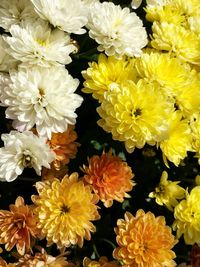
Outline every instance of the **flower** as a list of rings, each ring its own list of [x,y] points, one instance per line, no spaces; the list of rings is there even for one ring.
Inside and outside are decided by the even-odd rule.
[[[9,205],[10,211],[4,210],[0,210],[0,243],[5,244],[5,248],[8,252],[16,245],[17,252],[21,255],[23,255],[31,249],[31,241],[39,235],[39,232],[36,227],[37,222],[30,207],[25,205],[23,197],[18,197],[15,202],[15,205]]]
[[[191,253],[191,261],[192,267],[199,267],[200,265],[200,248],[199,246],[195,244],[196,245],[193,245]]]
[[[0,98],[2,105],[8,107],[6,111],[6,117],[14,120],[13,125],[18,131],[30,130],[35,124],[37,132],[41,136],[47,136],[50,140],[52,132],[65,132],[69,124],[75,124],[77,115],[76,116],[75,109],[81,105],[83,98],[74,93],[79,83],[78,79],[73,79],[66,69],[62,67],[42,68],[36,67],[26,69],[22,68],[17,72],[11,72],[10,74],[12,83],[9,88],[3,89]]]
[[[7,264],[6,261],[2,260],[4,259],[0,257],[0,266],[3,267],[15,267],[16,265],[11,263]]]
[[[66,247],[77,244],[81,247],[83,246],[83,238],[90,240],[91,236],[90,232],[95,232],[95,227],[91,221],[99,219],[99,216],[96,204],[98,200],[96,195],[92,194],[91,191],[90,186],[85,186],[83,182],[78,180],[78,173],[74,173],[69,176],[65,176],[60,182],[57,178],[50,182],[36,182],[36,188],[39,195],[32,196],[32,200],[36,206],[35,213],[39,221],[37,226],[48,241],[48,246],[55,242],[59,248]]]
[[[105,256],[101,257],[100,257],[99,261],[90,260],[89,258],[85,257],[83,261],[83,267],[117,267],[121,266],[116,262],[118,261],[111,261],[109,262],[107,258],[108,257],[103,257]]]
[[[138,210],[135,217],[131,213],[127,212],[125,214],[125,220],[121,219],[117,220],[117,227],[115,228],[115,232],[117,235],[116,239],[119,246],[114,250],[113,255],[115,259],[122,261],[124,267],[132,267],[130,266],[139,267],[141,266],[146,267],[163,266],[172,267],[177,265],[173,260],[176,256],[174,252],[171,250],[177,242],[171,232],[171,228],[167,226],[166,227],[165,218],[162,216],[155,217],[153,213],[149,212],[146,213],[142,210]]]
[[[147,34],[145,29],[142,24],[142,22],[138,16],[134,12],[130,12],[129,8],[121,8],[118,4],[118,6],[111,2],[104,2],[102,3],[95,3],[90,13],[89,20],[87,26],[89,30],[89,36],[93,39],[99,44],[98,49],[100,52],[104,51],[109,56],[115,56],[121,58],[123,55],[139,57],[142,53],[141,49],[147,45]]]
[[[26,131],[22,133],[16,131],[12,131],[8,134],[2,134],[1,138],[4,143],[4,147],[0,148],[0,180],[10,182],[16,179],[18,175],[20,175],[26,167],[30,168],[34,168],[37,174],[40,175],[41,173],[42,166],[48,168],[50,167],[49,163],[50,163],[54,160],[55,156],[46,143],[46,139],[35,135],[31,132]]]
[[[6,50],[6,46],[7,48],[8,46],[4,40],[3,39],[2,35],[0,35],[0,71],[5,72],[9,72],[9,70],[14,69],[16,68],[18,63],[17,60],[16,60],[8,54],[7,54]]]
[[[55,153],[56,157],[55,161],[53,163],[54,167],[58,170],[64,165],[69,163],[70,159],[71,159],[75,158],[77,151],[78,146],[80,146],[80,144],[74,141],[77,139],[77,135],[75,131],[74,130],[74,126],[70,125],[69,124],[68,130],[63,133],[53,133],[52,136],[51,140],[48,140],[48,144],[53,151]]]
[[[69,35],[58,29],[52,29],[47,22],[40,19],[33,21],[26,21],[22,22],[20,26],[18,25],[12,25],[10,29],[11,36],[3,36],[4,40],[6,41],[9,46],[6,50],[6,52],[16,59],[23,62],[24,66],[31,65],[35,65],[44,67],[48,67],[54,65],[58,66],[61,64],[63,65],[71,63],[70,53],[76,51],[76,47],[72,43]]]
[[[110,90],[114,87],[121,84],[127,80],[131,80],[136,81],[136,72],[131,60],[128,60],[124,57],[120,59],[116,59],[114,56],[108,57],[101,53],[98,58],[98,63],[94,62],[89,63],[89,68],[81,72],[85,80],[84,84],[83,93],[92,93],[92,96],[100,102],[102,102],[104,98],[104,93]]]
[[[200,165],[200,116],[199,116],[200,114],[196,114],[191,118],[190,123],[190,128],[191,126],[193,140],[192,141],[192,146],[196,154],[197,159],[198,157],[198,162]]]
[[[188,120],[187,119],[183,119],[182,116],[181,112],[177,111],[170,114],[168,114],[169,127],[164,136],[163,134],[163,139],[159,144],[161,149],[163,153],[163,158],[166,165],[167,166],[168,166],[167,159],[175,164],[175,166],[178,166],[183,159],[187,156],[187,152],[189,151],[193,151],[192,146],[192,137],[190,128],[188,124]]]
[[[5,0],[1,0],[0,5],[0,27],[4,28],[5,30],[9,32],[11,26],[14,25],[20,25],[22,21],[27,20],[33,20],[38,18],[38,17],[34,10],[33,6],[29,0],[8,0],[10,1]]]
[[[199,197],[200,191],[200,186],[195,186],[191,191],[191,192],[186,194],[186,199],[182,200],[175,208],[174,210],[174,214],[175,220],[173,224],[173,229],[177,231],[177,238],[180,238],[181,235],[183,235],[186,244],[192,245],[196,243],[199,244],[200,242],[200,201]]]
[[[132,0],[131,4],[131,8],[134,9],[135,9],[139,8],[142,3],[142,0]]]
[[[128,81],[120,86],[119,88],[106,93],[104,100],[101,105],[97,110],[102,119],[97,122],[106,132],[111,132],[114,140],[124,141],[127,152],[132,152],[135,147],[142,148],[146,142],[151,145],[154,145],[156,140],[160,140],[162,133],[166,130],[168,126],[166,122],[167,121],[167,117],[173,108],[173,106],[169,100],[161,92],[159,84],[155,83],[150,84],[146,81],[141,79],[136,85],[133,81]]]
[[[181,187],[178,185],[179,181],[172,181],[168,180],[168,174],[165,170],[164,172],[163,170],[159,185],[155,188],[155,191],[150,193],[148,197],[155,198],[157,204],[160,205],[165,205],[169,210],[173,210],[173,206],[174,208],[178,203],[177,199],[183,199],[185,195],[185,190]]]
[[[81,34],[85,33],[85,29],[82,29],[86,24],[88,20],[87,15],[87,9],[83,1],[79,0],[74,1],[68,0],[57,0],[56,2],[51,0],[31,0],[31,1],[35,7],[35,10],[41,18],[48,20],[54,27],[57,27],[64,31],[68,32],[69,33]]]
[[[82,169],[85,173],[83,178],[86,183],[91,184],[93,190],[95,194],[97,194],[99,198],[103,203],[106,208],[112,206],[114,200],[121,202],[123,202],[125,197],[130,197],[127,192],[131,191],[135,183],[131,180],[134,176],[131,169],[127,164],[127,163],[121,160],[120,157],[112,155],[112,149],[107,153],[103,152],[101,156],[96,155],[91,157],[88,161],[89,166],[88,167],[84,165]]]

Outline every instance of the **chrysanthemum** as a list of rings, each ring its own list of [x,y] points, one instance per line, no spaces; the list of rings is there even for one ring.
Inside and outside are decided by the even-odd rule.
[[[194,150],[196,154],[196,156],[198,159],[199,165],[200,163],[200,114],[196,115],[192,118],[191,119],[190,124],[192,132],[193,139],[192,144]]]
[[[12,69],[15,69],[18,63],[16,59],[15,59],[6,52],[6,49],[8,46],[4,40],[3,39],[2,35],[0,35],[0,71],[4,72],[8,72]]]
[[[119,218],[115,231],[117,235],[116,239],[119,246],[114,250],[113,255],[115,259],[122,261],[124,267],[161,267],[165,266],[170,267],[176,266],[176,264],[173,260],[176,256],[174,252],[171,250],[177,242],[171,232],[171,228],[166,225],[165,218],[162,216],[155,217],[153,213],[149,212],[146,213],[142,210],[138,210],[135,217],[131,213],[127,212],[125,214],[125,220]]]
[[[134,176],[131,169],[127,164],[127,163],[121,160],[120,157],[112,155],[112,149],[107,153],[103,152],[101,156],[96,155],[91,157],[88,161],[89,166],[88,167],[84,165],[82,169],[85,174],[83,178],[87,184],[91,184],[93,191],[97,194],[99,198],[103,203],[105,207],[110,207],[113,203],[113,199],[122,203],[125,197],[130,197],[127,192],[131,191],[135,183],[131,180]]]
[[[35,10],[41,18],[42,18],[49,21],[54,27],[57,27],[64,31],[65,31],[69,33],[82,34],[86,32],[83,28],[86,24],[88,20],[87,15],[87,10],[85,6],[83,1],[79,0],[74,1],[68,0],[56,0],[58,1],[50,0],[31,0],[31,1],[35,7]]]
[[[187,155],[188,150],[189,151],[193,151],[192,144],[192,137],[190,128],[187,119],[183,119],[182,116],[181,112],[177,111],[170,114],[169,115],[168,121],[169,123],[169,127],[165,134],[163,139],[159,144],[161,149],[163,153],[163,157],[166,165],[168,166],[167,160],[173,162],[177,167],[180,163],[182,159],[183,160]]]
[[[100,257],[99,261],[90,260],[89,258],[85,257],[83,261],[83,267],[118,267],[120,266],[117,261],[111,261],[109,262],[107,258],[108,257],[106,257],[102,256],[104,257]]]
[[[46,143],[46,139],[35,135],[31,132],[26,131],[22,133],[16,131],[12,131],[8,134],[2,134],[1,138],[4,142],[4,147],[0,148],[0,181],[6,181],[10,182],[16,179],[18,175],[19,175],[23,172],[24,168],[34,168],[37,174],[40,175],[41,173],[42,166],[49,168],[51,163],[55,158],[54,154]]]
[[[20,25],[15,25],[11,26],[10,30],[11,36],[4,36],[4,40],[6,41],[9,46],[6,51],[17,60],[22,61],[26,65],[37,65],[44,67],[48,67],[52,65],[69,64],[71,61],[70,53],[76,51],[76,47],[72,43],[69,35],[58,29],[52,29],[47,22],[46,22],[41,19],[33,21],[25,21]]]
[[[73,79],[66,69],[62,67],[43,68],[35,67],[36,68],[21,69],[17,72],[11,72],[10,74],[12,83],[9,88],[3,89],[0,98],[2,105],[8,107],[6,110],[6,117],[14,120],[13,125],[18,131],[30,130],[35,124],[38,135],[47,136],[50,140],[51,136],[51,133],[62,132],[66,131],[69,124],[75,124],[77,115],[76,115],[75,110],[82,104],[82,97],[74,93],[77,88],[79,83],[78,79]]]
[[[98,58],[98,63],[94,62],[89,63],[89,68],[81,73],[86,81],[83,83],[84,87],[83,92],[86,93],[91,93],[94,98],[102,102],[104,98],[104,93],[110,90],[117,85],[122,83],[127,80],[131,80],[136,81],[136,71],[133,65],[131,60],[127,60],[124,56],[122,59],[117,59],[113,56],[107,58],[105,54],[100,54]]]
[[[175,24],[164,22],[160,23],[156,22],[154,22],[152,28],[153,33],[153,37],[151,43],[151,45],[155,48],[159,50],[173,51],[177,56],[178,57],[187,62],[194,64],[200,64],[200,39],[197,34],[188,30],[181,26],[176,26]]]
[[[33,6],[29,0],[1,0],[0,5],[0,26],[6,30],[7,31],[9,31],[11,26],[14,25],[19,25],[22,21],[27,20],[33,20],[38,18]]]
[[[104,51],[109,56],[113,55],[120,58],[124,55],[131,56],[140,56],[142,52],[141,49],[146,46],[147,42],[147,34],[145,29],[142,24],[142,22],[138,16],[134,12],[130,12],[129,8],[121,8],[118,4],[118,7],[111,2],[95,3],[90,13],[89,20],[87,26],[89,30],[89,36],[95,40],[99,44],[98,49],[100,52]]]
[[[10,211],[4,210],[0,210],[0,243],[5,245],[5,250],[10,251],[15,245],[19,255],[23,255],[31,249],[31,240],[36,237],[40,233],[36,227],[36,220],[31,209],[26,205],[24,204],[24,200],[22,197],[18,197],[15,202],[15,204],[10,205]]]
[[[98,213],[96,204],[98,200],[97,196],[91,193],[90,186],[85,186],[83,182],[78,180],[78,173],[74,173],[69,176],[65,176],[60,182],[57,178],[50,182],[36,182],[36,188],[39,195],[32,196],[32,199],[36,206],[35,213],[39,221],[37,226],[46,238],[49,245],[56,242],[58,248],[67,247],[77,244],[82,247],[84,238],[90,241],[91,233],[95,231],[95,227],[91,221],[96,220],[100,217]]]
[[[199,199],[200,191],[200,186],[197,186],[191,190],[191,192],[186,194],[186,199],[182,200],[175,208],[174,210],[174,214],[175,220],[173,224],[173,229],[177,231],[177,238],[180,238],[183,234],[186,245],[187,244],[191,244],[189,245],[196,244],[194,243],[200,244],[200,197]]]
[[[136,85],[132,80],[120,86],[120,88],[107,93],[104,100],[101,105],[97,110],[102,119],[97,122],[105,131],[110,132],[115,140],[124,141],[127,151],[132,152],[135,147],[142,148],[146,142],[150,144],[155,144],[155,141],[159,139],[163,131],[165,131],[168,126],[166,122],[166,118],[173,107],[166,97],[164,97],[157,82],[150,84],[144,80],[140,80]]]
[[[4,259],[0,257],[0,266],[3,267],[16,267],[16,265],[11,263],[7,263],[7,262],[3,260]]]
[[[177,181],[172,181],[168,180],[168,173],[165,171],[163,171],[160,181],[159,185],[155,188],[154,192],[151,192],[148,197],[155,198],[156,203],[159,205],[165,205],[169,210],[173,210],[173,206],[174,208],[178,203],[178,201],[176,200],[183,199],[185,195],[185,191],[184,188],[183,188],[178,185],[181,182]]]
[[[74,141],[77,139],[77,135],[75,131],[74,130],[74,126],[70,125],[69,124],[68,130],[63,133],[54,133],[52,134],[52,138],[47,142],[50,147],[53,151],[55,153],[56,157],[55,161],[53,163],[54,167],[58,170],[64,165],[69,163],[70,159],[71,159],[75,158],[77,151],[78,146],[80,146],[80,144]]]

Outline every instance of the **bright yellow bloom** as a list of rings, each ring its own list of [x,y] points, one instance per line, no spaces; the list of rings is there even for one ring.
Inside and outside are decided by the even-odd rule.
[[[120,267],[120,266],[117,261],[111,261],[109,262],[107,258],[108,257],[100,257],[99,261],[90,260],[89,258],[85,257],[83,261],[83,267]]]
[[[99,198],[103,203],[106,208],[112,206],[114,200],[121,202],[123,202],[125,197],[131,197],[127,192],[131,191],[135,183],[131,180],[134,176],[131,169],[127,164],[127,163],[121,160],[120,157],[112,155],[112,149],[107,153],[103,152],[103,153],[100,157],[96,155],[92,157],[88,160],[89,165],[88,167],[84,165],[82,169],[85,174],[83,178],[86,182],[92,186],[93,191],[97,194]]]
[[[200,186],[195,186],[191,191],[191,192],[186,194],[186,199],[182,200],[175,208],[174,210],[174,214],[175,220],[173,224],[173,229],[177,231],[177,238],[180,238],[182,234],[184,237],[185,243],[191,245],[196,243],[200,244],[200,191]]]
[[[146,143],[153,144],[158,140],[167,127],[167,122],[166,124],[167,117],[173,106],[163,94],[161,91],[159,84],[155,83],[150,84],[146,81],[141,79],[136,85],[133,81],[128,81],[119,88],[107,93],[105,98],[101,105],[97,110],[102,119],[97,122],[106,132],[111,132],[114,140],[124,141],[128,152],[132,152],[135,147],[142,148]]]
[[[196,152],[196,156],[198,159],[199,165],[200,163],[200,114],[195,114],[191,120],[190,124],[192,131],[193,141],[192,145],[195,152]]]
[[[94,98],[102,102],[104,98],[104,93],[108,91],[117,85],[127,80],[131,80],[136,81],[136,72],[132,65],[132,61],[127,59],[124,57],[121,59],[117,59],[113,56],[107,58],[105,54],[100,54],[98,59],[98,63],[95,62],[89,63],[89,68],[81,73],[85,79],[83,92],[87,93],[91,93]]]
[[[74,173],[69,176],[65,176],[61,182],[57,179],[50,181],[36,183],[36,188],[38,192],[39,196],[33,195],[32,199],[36,206],[35,213],[39,221],[37,226],[48,241],[48,246],[55,242],[59,248],[66,247],[77,244],[82,247],[84,238],[90,240],[91,236],[90,232],[95,232],[95,227],[91,221],[98,219],[100,217],[98,213],[96,204],[98,200],[97,196],[91,193],[90,186],[85,186],[83,182],[78,180],[78,173]]]
[[[163,157],[166,165],[168,166],[167,161],[167,159],[172,162],[177,166],[179,165],[181,160],[182,160],[187,156],[187,152],[189,151],[193,151],[192,146],[192,137],[190,128],[188,124],[188,120],[182,119],[182,115],[181,112],[177,111],[170,114],[169,115],[169,128],[166,133],[166,135],[160,143],[160,147],[163,153]]]
[[[184,27],[180,26],[176,26],[175,24],[164,22],[160,23],[156,22],[154,22],[152,28],[153,33],[153,37],[151,43],[151,45],[155,48],[159,50],[171,51],[175,53],[178,57],[187,62],[194,64],[200,64],[200,39],[198,35],[191,31],[184,28]]]
[[[117,235],[116,239],[119,246],[113,251],[113,257],[123,262],[123,267],[161,267],[165,266],[170,267],[176,266],[176,264],[173,260],[176,256],[174,252],[171,250],[177,242],[171,232],[171,228],[166,225],[165,218],[162,216],[155,217],[153,213],[149,212],[146,213],[142,210],[138,210],[135,217],[131,213],[127,212],[125,214],[125,220],[121,219],[117,220],[117,227],[114,229]]]
[[[165,171],[163,171],[160,181],[159,185],[155,188],[155,191],[150,193],[148,197],[155,198],[156,203],[160,205],[165,205],[169,210],[173,210],[173,206],[174,208],[178,203],[177,199],[183,199],[185,195],[185,189],[179,186],[178,183],[181,183],[178,181],[172,181],[168,180],[168,173]]]

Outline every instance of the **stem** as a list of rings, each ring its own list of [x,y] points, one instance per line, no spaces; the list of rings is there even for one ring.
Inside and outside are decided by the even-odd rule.
[[[72,57],[74,57],[76,59],[83,58],[91,55],[95,53],[96,51],[97,53],[97,48],[95,48],[97,47],[93,48],[85,52],[83,52],[79,54],[72,55]]]
[[[108,243],[114,250],[116,247],[116,245],[109,240],[105,238],[101,238],[98,240]]]
[[[92,246],[95,253],[98,258],[100,258],[100,256],[98,252],[95,244],[92,245]]]

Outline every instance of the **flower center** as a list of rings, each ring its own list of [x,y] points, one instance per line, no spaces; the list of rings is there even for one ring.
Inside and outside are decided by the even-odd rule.
[[[61,208],[61,214],[65,214],[69,212],[70,210],[70,209],[67,205],[63,205]]]
[[[33,159],[30,154],[31,154],[30,151],[24,151],[21,159],[21,164],[22,164],[24,168],[32,168],[33,163]]]
[[[139,108],[134,109],[136,110],[132,110],[131,116],[135,116],[133,117],[137,118],[142,114],[142,110]]]
[[[24,219],[15,219],[14,222],[15,227],[19,229],[22,229],[24,225],[23,220]]]
[[[37,38],[36,41],[39,45],[44,47],[48,44],[47,43],[46,41],[39,38]]]

